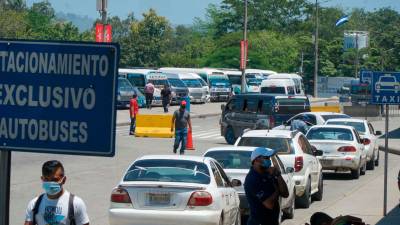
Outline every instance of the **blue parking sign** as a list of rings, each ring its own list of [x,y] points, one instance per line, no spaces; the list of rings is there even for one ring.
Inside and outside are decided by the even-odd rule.
[[[396,105],[400,104],[400,73],[396,72],[373,72],[371,91],[372,96],[371,103],[374,104],[387,104]]]
[[[117,74],[119,59],[119,44],[108,44],[73,42],[47,42],[0,40],[0,140],[1,148],[10,151],[18,151],[105,156],[113,156],[115,152],[115,135]]]

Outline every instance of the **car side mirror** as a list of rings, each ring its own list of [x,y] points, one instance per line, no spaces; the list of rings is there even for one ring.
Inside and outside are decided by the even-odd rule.
[[[363,146],[364,145],[369,145],[371,142],[371,140],[367,138],[366,138],[362,139]]]
[[[283,124],[285,126],[289,126],[290,124],[290,122],[288,121],[284,121]]]
[[[313,155],[316,156],[322,156],[323,155],[323,151],[319,150],[314,146],[310,146],[312,147]]]
[[[236,179],[232,179],[231,181],[231,185],[234,187],[238,187],[242,185],[242,182],[240,180]]]
[[[294,173],[294,171],[295,171],[293,167],[287,167],[286,170],[287,173]]]
[[[225,109],[225,104],[221,104],[221,110],[224,111]]]
[[[381,136],[382,134],[382,132],[380,131],[376,131],[375,134],[377,136]]]

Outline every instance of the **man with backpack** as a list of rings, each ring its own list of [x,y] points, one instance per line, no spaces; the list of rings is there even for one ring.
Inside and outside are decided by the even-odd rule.
[[[26,217],[24,225],[89,225],[89,219],[86,211],[86,207],[82,199],[70,193],[66,190],[63,187],[67,179],[64,173],[64,168],[60,161],[53,160],[44,163],[42,167],[42,187],[45,193],[31,200],[26,211]]]

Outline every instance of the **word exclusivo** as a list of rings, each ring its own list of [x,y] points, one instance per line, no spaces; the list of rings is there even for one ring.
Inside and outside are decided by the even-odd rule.
[[[96,94],[93,88],[82,88],[60,87],[39,86],[6,84],[0,84],[0,105],[17,106],[41,107],[43,108],[52,107],[57,109],[61,108],[70,109],[68,108],[77,109],[82,107],[86,110],[92,110],[96,104]]]
[[[32,73],[47,74],[70,75],[88,75],[95,76],[99,75],[104,77],[108,74],[109,66],[109,61],[106,55],[96,55],[76,54],[37,52],[24,52],[20,51],[16,52],[12,51],[0,51],[0,72],[17,73]]]

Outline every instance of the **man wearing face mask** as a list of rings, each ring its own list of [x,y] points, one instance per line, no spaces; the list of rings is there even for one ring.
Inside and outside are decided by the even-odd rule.
[[[250,210],[250,217],[247,224],[250,225],[279,225],[279,216],[280,212],[279,199],[280,196],[285,198],[289,196],[288,188],[280,173],[279,169],[273,167],[271,159],[276,153],[274,150],[261,147],[259,147],[252,152],[251,157],[252,166],[245,179],[244,187]]]
[[[42,167],[42,188],[44,189],[45,193],[31,200],[26,211],[26,217],[24,225],[89,225],[89,219],[86,211],[86,207],[82,199],[70,193],[66,190],[63,187],[66,181],[66,177],[64,173],[64,167],[59,161],[53,160],[44,163]]]

